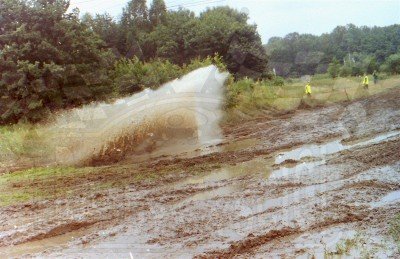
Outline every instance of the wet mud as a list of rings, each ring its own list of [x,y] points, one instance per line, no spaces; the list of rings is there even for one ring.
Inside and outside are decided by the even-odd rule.
[[[390,93],[372,96],[362,100],[331,105],[323,108],[300,110],[292,113],[248,119],[238,124],[224,126],[224,143],[197,150],[184,150],[178,155],[158,154],[136,160],[128,157],[117,165],[95,168],[92,174],[79,176],[65,181],[61,178],[59,183],[76,189],[74,197],[65,196],[0,207],[0,257],[97,258],[158,258],[162,257],[183,258],[335,258],[342,256],[360,257],[364,255],[381,258],[398,258],[400,254],[389,232],[390,222],[400,211],[400,90],[394,90]],[[124,184],[94,191],[87,187],[113,177],[121,179]],[[132,181],[133,175],[160,172],[158,177]],[[48,183],[33,180],[29,183],[42,188],[49,188]],[[347,244],[344,253],[341,244]]]

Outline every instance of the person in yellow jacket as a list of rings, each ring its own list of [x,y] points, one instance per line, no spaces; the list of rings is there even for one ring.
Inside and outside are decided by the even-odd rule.
[[[362,85],[363,83],[364,88],[368,89],[369,85],[369,78],[367,74],[365,72],[364,76],[363,81]]]
[[[305,93],[309,96],[310,96],[312,92],[311,89],[311,84],[309,80],[305,87]]]

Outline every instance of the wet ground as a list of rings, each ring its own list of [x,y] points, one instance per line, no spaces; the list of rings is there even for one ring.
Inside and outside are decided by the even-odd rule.
[[[233,257],[250,258],[339,258],[343,256],[357,257],[396,258],[400,256],[394,241],[389,233],[390,222],[400,211],[400,89],[387,94],[382,94],[359,101],[332,105],[322,108],[298,111],[277,116],[267,116],[224,127],[225,139],[223,144],[194,151],[185,151],[179,156],[161,156],[144,159],[134,165],[128,160],[121,164],[104,168],[90,175],[78,176],[74,179],[58,183],[74,188],[74,196],[65,196],[0,207],[0,257],[10,257],[123,258],[157,258],[162,257],[185,258],[228,258]],[[87,188],[110,177],[121,178],[125,184],[93,191]],[[160,172],[160,177],[131,181],[133,175]],[[33,179],[30,183],[39,187],[58,188],[46,182]]]

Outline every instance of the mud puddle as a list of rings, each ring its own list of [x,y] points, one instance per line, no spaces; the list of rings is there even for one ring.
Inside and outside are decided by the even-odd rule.
[[[214,139],[202,144],[197,143],[195,139],[191,140],[186,140],[176,141],[172,142],[167,145],[164,142],[164,146],[158,148],[154,151],[147,153],[139,154],[126,158],[123,163],[126,164],[130,164],[136,162],[143,162],[153,160],[181,158],[185,159],[197,157],[211,154],[215,153],[226,152],[232,152],[254,147],[255,147],[260,140],[253,138],[245,139],[232,142],[224,142],[227,140],[219,139]]]
[[[293,177],[298,177],[302,175],[304,173],[311,172],[309,171],[314,170],[319,166],[325,164],[325,160],[320,160],[322,161],[308,162],[303,162],[293,167],[282,167],[278,169],[273,171],[270,176],[270,179],[276,179],[284,177],[292,176]]]
[[[18,258],[24,255],[34,254],[41,253],[47,250],[51,250],[58,249],[67,248],[71,245],[72,246],[74,242],[85,236],[89,235],[93,231],[94,227],[73,231],[60,235],[53,237],[35,241],[24,243],[19,245],[11,246],[3,248],[0,248],[0,257],[5,258]]]
[[[298,161],[304,158],[308,157],[312,157],[319,158],[345,150],[358,147],[366,146],[383,142],[393,137],[396,137],[400,135],[400,131],[399,130],[377,135],[376,137],[366,140],[346,145],[347,144],[343,144],[341,139],[336,140],[320,145],[313,144],[309,145],[305,145],[300,147],[280,154],[276,157],[275,162],[276,164],[280,164],[288,160],[293,160]]]
[[[332,182],[328,184],[320,184],[307,186],[302,188],[283,196],[276,198],[266,198],[256,206],[255,206],[249,210],[243,211],[242,214],[243,217],[247,217],[256,214],[262,213],[275,208],[282,207],[292,206],[302,201],[311,197],[318,197],[318,195],[322,193],[331,191],[343,187],[344,183],[339,181],[337,182]]]
[[[391,192],[390,193],[383,197],[380,201],[372,203],[371,202],[371,207],[380,207],[395,203],[400,202],[400,190],[395,191]]]
[[[190,177],[182,181],[172,184],[169,188],[179,189],[194,185],[198,185],[204,187],[215,187],[215,188],[192,195],[178,202],[173,205],[174,209],[176,209],[186,205],[192,202],[204,201],[228,196],[246,189],[246,185],[240,183],[238,180],[244,177],[257,175],[257,178],[268,179],[272,171],[273,160],[265,158],[257,158],[252,160],[234,165],[226,165],[222,168],[212,171],[211,173]],[[252,141],[245,143],[245,144],[253,143]],[[232,185],[231,181],[236,181]],[[244,143],[240,143],[238,145],[240,146]],[[232,148],[234,145],[230,145]]]
[[[216,139],[204,145],[199,148],[193,149],[187,148],[187,149],[174,157],[182,158],[192,158],[215,153],[228,152],[232,152],[254,147],[259,143],[259,139],[251,138],[250,139],[246,139],[230,142],[226,142],[226,140]]]
[[[270,174],[273,163],[270,159],[258,158],[252,160],[234,165],[228,165],[220,169],[218,169],[208,174],[191,177],[184,180],[171,185],[175,188],[179,188],[186,185],[203,184],[207,184],[212,183],[229,180],[236,178],[242,177],[248,175],[260,174],[261,177],[268,178]]]
[[[235,185],[230,185],[228,186],[222,187],[214,189],[210,191],[207,191],[196,194],[174,204],[173,208],[176,209],[180,208],[191,203],[192,202],[196,202],[200,201],[211,200],[215,198],[219,198],[228,196],[245,188],[245,186]]]
[[[255,138],[251,138],[249,139],[245,139],[232,142],[226,144],[221,146],[219,151],[222,152],[222,151],[227,152],[242,150],[256,146],[259,142],[259,140]]]

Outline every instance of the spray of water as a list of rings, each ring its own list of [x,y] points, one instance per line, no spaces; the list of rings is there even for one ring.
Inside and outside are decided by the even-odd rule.
[[[220,73],[215,66],[209,66],[192,72],[182,78],[166,84],[154,91],[148,89],[129,97],[117,100],[114,104],[93,104],[58,115],[55,122],[41,131],[47,137],[45,161],[65,165],[86,163],[93,164],[100,164],[116,162],[129,156],[133,156],[156,151],[162,149],[168,153],[177,153],[190,148],[198,148],[212,144],[221,140],[221,131],[219,127],[224,92],[223,87],[228,73]]]

